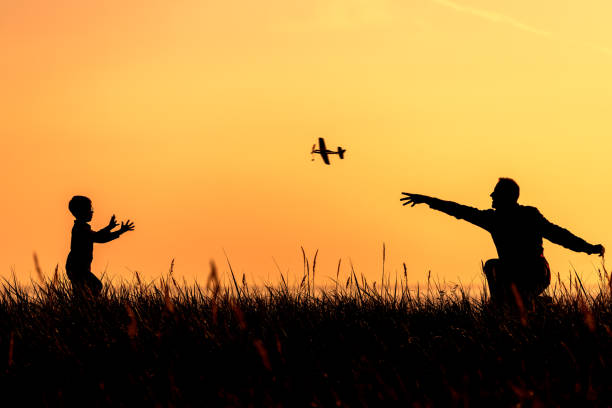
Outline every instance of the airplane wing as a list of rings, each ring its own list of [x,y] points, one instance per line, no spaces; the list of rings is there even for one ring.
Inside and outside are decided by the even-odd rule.
[[[330,165],[330,163],[328,155],[326,151],[321,151],[321,156],[326,165]]]
[[[321,151],[327,150],[326,149],[326,147],[325,142],[323,138],[319,138],[319,147]]]
[[[330,165],[330,163],[326,147],[325,143],[323,138],[319,138],[319,142],[320,152],[322,158],[325,163],[325,164]]]

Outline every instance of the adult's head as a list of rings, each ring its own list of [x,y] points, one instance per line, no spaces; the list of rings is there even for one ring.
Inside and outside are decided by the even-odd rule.
[[[91,221],[93,214],[92,204],[90,198],[83,196],[76,195],[78,196],[73,196],[68,205],[70,211],[76,219],[81,220],[87,222]]]
[[[509,178],[499,178],[499,180],[495,187],[493,192],[490,195],[492,199],[492,207],[496,209],[503,209],[511,207],[517,205],[517,201],[519,196],[520,190],[518,185],[513,179]]]

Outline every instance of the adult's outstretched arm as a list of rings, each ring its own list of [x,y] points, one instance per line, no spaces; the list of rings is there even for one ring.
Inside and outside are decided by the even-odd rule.
[[[443,212],[456,218],[465,220],[471,223],[487,230],[489,229],[491,210],[480,210],[476,208],[456,203],[457,202],[447,201],[425,195],[402,192],[404,196],[399,200],[403,202],[403,206],[410,205],[413,207],[417,204],[426,204],[432,209]]]
[[[554,224],[547,220],[542,215],[543,237],[554,243],[577,252],[584,252],[588,254],[597,254],[603,257],[605,250],[602,244],[593,245],[581,238],[575,235],[566,229]]]

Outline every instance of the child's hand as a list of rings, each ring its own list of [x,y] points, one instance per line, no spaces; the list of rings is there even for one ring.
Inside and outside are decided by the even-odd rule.
[[[122,233],[129,231],[133,231],[134,229],[134,223],[129,220],[125,221],[127,222],[123,222],[122,221],[121,226],[119,231]]]
[[[110,230],[111,230],[117,226],[118,226],[118,223],[116,221],[115,215],[112,215],[112,216],[109,223],[107,228]]]

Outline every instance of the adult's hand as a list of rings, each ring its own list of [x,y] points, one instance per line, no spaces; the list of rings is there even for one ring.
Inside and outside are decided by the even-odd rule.
[[[424,204],[429,204],[431,197],[423,195],[403,192],[401,193],[406,196],[401,198],[400,201],[402,201],[404,206],[406,205],[410,205],[413,207],[417,204],[426,203]]]
[[[593,246],[593,250],[592,254],[597,254],[602,257],[603,257],[605,252],[605,248],[600,244]]]

